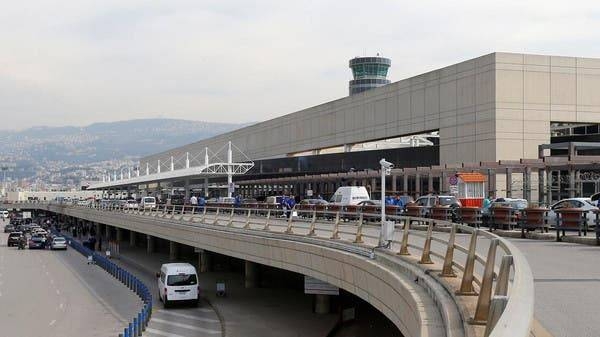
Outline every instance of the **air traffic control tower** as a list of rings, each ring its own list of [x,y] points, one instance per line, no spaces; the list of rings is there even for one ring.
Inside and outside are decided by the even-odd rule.
[[[388,69],[391,65],[391,60],[387,58],[376,56],[378,57],[358,57],[354,58],[349,61],[349,66],[352,70],[353,78],[349,83],[349,95],[352,95],[389,84],[391,82],[387,78],[387,73]]]

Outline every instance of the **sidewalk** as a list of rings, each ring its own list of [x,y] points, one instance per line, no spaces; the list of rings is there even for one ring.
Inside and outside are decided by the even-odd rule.
[[[199,275],[199,284],[204,291],[203,295],[214,309],[221,320],[224,332],[222,336],[235,337],[269,336],[288,337],[308,336],[325,337],[332,330],[338,319],[338,314],[319,315],[312,313],[312,298],[297,290],[260,288],[245,289],[243,276],[237,273],[217,272],[207,272]],[[134,273],[138,272],[146,274],[144,279],[153,278],[163,263],[170,263],[168,254],[154,253],[149,256],[143,248],[131,247],[126,243],[122,243],[120,249],[120,257],[114,261],[125,267],[132,267]],[[227,297],[216,297],[216,280],[226,280]],[[184,261],[197,265],[197,259],[193,261]]]

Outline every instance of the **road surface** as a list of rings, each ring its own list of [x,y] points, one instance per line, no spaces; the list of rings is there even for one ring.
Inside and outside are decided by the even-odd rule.
[[[39,250],[19,250],[15,247],[6,247],[7,234],[1,233],[0,238],[0,322],[1,336],[40,337],[116,336],[122,331],[126,321],[137,312],[141,302],[133,293],[97,266],[86,264],[86,260],[74,250],[61,251]]]

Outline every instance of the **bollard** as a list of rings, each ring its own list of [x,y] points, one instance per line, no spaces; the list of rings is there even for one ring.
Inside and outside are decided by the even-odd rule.
[[[132,337],[133,331],[133,324],[130,322],[128,325],[128,337]]]
[[[451,230],[450,236],[448,242],[447,251],[445,257],[442,271],[438,276],[445,277],[456,277],[456,274],[453,269],[453,255],[455,242],[456,230],[457,225],[453,223]]]
[[[470,242],[468,255],[467,260],[464,267],[463,276],[461,283],[460,290],[455,293],[458,295],[477,295],[473,287],[473,275],[474,267],[476,256],[476,248],[478,229],[473,229]]]
[[[408,219],[404,219],[403,235],[400,250],[397,255],[403,255],[407,256],[411,254],[409,252],[408,249],[408,238],[410,226],[410,220]]]
[[[508,292],[508,286],[510,274],[510,269],[513,263],[513,255],[506,255],[502,257],[502,258],[498,276],[495,289],[494,291],[494,295],[499,296],[507,296]]]
[[[359,215],[359,219],[357,223],[357,229],[355,238],[354,243],[362,243],[364,242],[362,238],[363,234],[362,233],[363,219],[363,215],[362,211]]]
[[[142,335],[142,312],[138,313],[137,321],[138,323],[138,335],[136,336],[141,337]]]
[[[480,291],[474,316],[469,322],[473,324],[484,324],[487,322],[490,306],[494,274],[495,259],[497,247],[499,243],[499,239],[496,238],[491,240],[489,248],[481,284]]]
[[[134,317],[133,320],[133,336],[138,336],[138,326],[137,317]]]
[[[330,239],[335,240],[336,240],[340,239],[339,232],[340,214],[339,210],[336,214],[335,222],[334,225]]]
[[[124,330],[122,336],[125,337],[129,337],[128,332],[128,328],[124,328]]]
[[[423,250],[422,252],[422,256],[419,262],[417,263],[422,264],[433,264],[433,262],[431,259],[430,254],[431,246],[432,234],[432,230],[434,223],[433,221],[429,223],[429,224]]]

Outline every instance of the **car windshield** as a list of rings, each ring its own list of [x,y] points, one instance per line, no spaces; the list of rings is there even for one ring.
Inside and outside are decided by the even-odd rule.
[[[151,203],[155,202],[155,199],[153,198],[144,198],[144,203]]]
[[[196,275],[194,274],[180,274],[176,275],[169,275],[167,278],[167,285],[170,286],[184,286],[195,285],[197,282]]]
[[[586,203],[592,206],[596,207],[596,205],[594,205],[591,201],[587,200],[585,200],[585,204]]]

